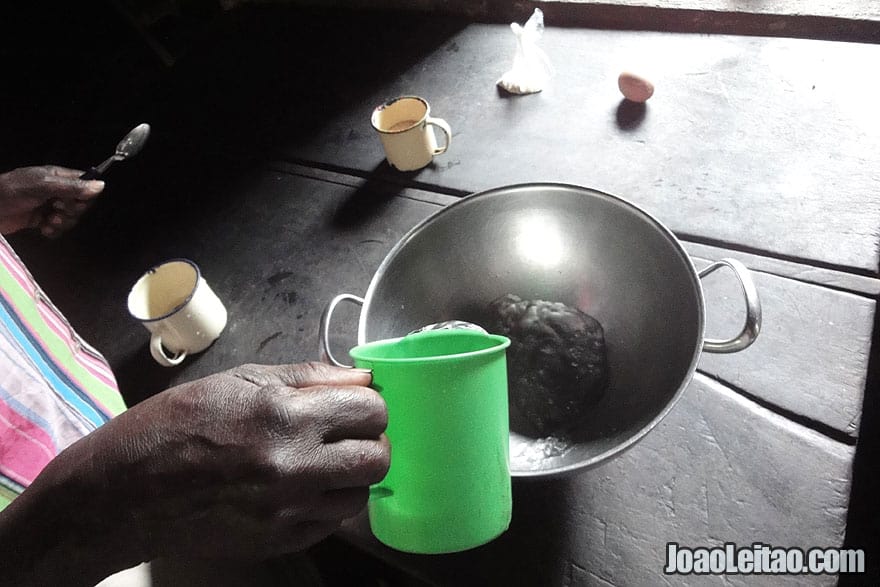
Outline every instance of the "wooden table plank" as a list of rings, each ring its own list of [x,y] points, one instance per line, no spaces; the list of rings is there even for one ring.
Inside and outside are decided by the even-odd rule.
[[[580,30],[547,28],[544,45],[557,70],[552,87],[537,95],[511,98],[499,96],[493,83],[510,65],[513,39],[505,26],[471,25],[379,89],[358,88],[358,99],[340,110],[328,110],[322,127],[297,137],[295,118],[289,118],[277,144],[288,157],[400,177],[382,164],[382,149],[368,122],[372,107],[393,95],[415,93],[428,97],[434,115],[446,118],[454,130],[453,148],[420,173],[405,174],[414,182],[467,192],[518,182],[557,181],[586,185],[621,195],[645,207],[686,239],[876,276],[878,266],[877,229],[880,224],[880,118],[875,116],[871,97],[880,91],[880,79],[861,74],[880,58],[880,46],[798,40]],[[623,130],[617,120],[621,106],[615,78],[622,69],[641,71],[658,87],[639,125]],[[395,44],[393,31],[377,31],[377,51],[389,51]],[[295,106],[290,116],[300,116],[302,108]]]
[[[819,16],[860,20],[880,20],[880,0],[862,0],[858,2],[842,4],[831,0],[776,0],[758,3],[748,0],[535,0],[532,4],[546,11],[557,10],[568,4],[571,10],[606,9],[617,7],[626,7],[638,9],[659,9],[669,11],[692,11],[774,15],[779,17],[790,16]],[[503,14],[528,14],[528,8],[517,3],[499,2],[483,2],[475,4],[464,0],[385,0],[382,4],[385,8],[406,9],[424,11],[440,11],[456,14],[464,14],[471,18],[498,18],[504,4],[509,7]],[[346,0],[348,6],[375,7],[369,0]]]
[[[747,0],[609,0],[606,4],[636,7],[651,7],[675,10],[689,9],[693,10],[720,11],[780,15],[807,15],[880,20],[880,0],[865,0],[844,6],[831,0],[775,0],[771,2],[757,3]],[[588,5],[597,3],[592,0],[564,0],[565,3]]]
[[[732,257],[742,262],[754,270],[850,293],[876,297],[880,292],[880,279],[851,273],[820,268],[806,264],[787,261],[750,253],[705,245],[684,240],[683,244],[688,253],[693,257],[708,259],[716,259],[724,257]]]
[[[763,305],[763,328],[756,342],[745,351],[727,355],[703,353],[698,368],[787,412],[812,420],[811,424],[840,439],[833,431],[839,431],[852,438],[857,437],[862,410],[869,354],[871,346],[875,301],[869,298],[827,289],[760,272],[752,272]],[[727,338],[738,333],[745,318],[743,298],[733,274],[719,271],[702,280],[707,310],[706,335],[711,338]],[[694,258],[697,269],[707,266],[707,260]]]
[[[436,12],[459,15],[478,21],[501,23],[525,21],[535,5],[543,10],[548,21],[560,26],[587,27],[601,29],[617,29],[798,37],[802,38],[876,42],[880,36],[877,25],[880,20],[880,1],[865,0],[855,3],[837,3],[826,0],[776,0],[772,2],[757,2],[746,0],[604,0],[538,0],[527,4],[502,0],[484,0],[480,2],[460,0],[386,0],[382,2],[384,8]],[[346,5],[360,8],[375,9],[376,3],[369,0],[347,0]]]
[[[731,249],[712,246],[687,240],[677,234],[686,251],[693,257],[705,259],[735,258],[753,270],[840,291],[866,296],[875,296],[880,294],[880,278],[861,275],[849,272],[824,268]],[[398,190],[409,183],[404,177],[391,177],[387,175],[381,177],[368,173],[352,174],[358,172],[350,170],[346,173],[319,167],[312,167],[284,161],[270,161],[270,167],[282,172],[354,187],[361,185],[366,179],[385,190]],[[453,203],[462,197],[422,189],[406,188],[399,195],[444,206]]]

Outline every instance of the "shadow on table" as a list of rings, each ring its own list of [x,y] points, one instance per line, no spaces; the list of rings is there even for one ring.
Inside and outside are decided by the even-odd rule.
[[[205,19],[172,68],[157,67],[139,36],[119,23],[112,11],[91,14],[90,35],[126,35],[125,52],[101,43],[64,42],[75,27],[65,26],[66,12],[50,13],[23,24],[11,47],[26,47],[31,30],[57,32],[59,43],[22,54],[6,86],[19,102],[55,116],[28,120],[28,142],[44,148],[28,150],[29,163],[47,162],[84,168],[106,158],[123,135],[139,121],[152,124],[151,138],[137,158],[114,167],[107,177],[107,190],[85,218],[78,238],[81,254],[93,256],[97,262],[111,248],[116,255],[141,255],[202,226],[223,221],[224,200],[232,196],[228,186],[246,176],[267,157],[292,144],[307,144],[333,119],[363,101],[436,50],[467,25],[464,19],[416,12],[394,13],[394,26],[390,26],[388,13],[248,3]],[[34,88],[33,71],[57,70],[59,63],[68,65],[61,76]],[[63,133],[58,130],[57,118],[63,119]],[[101,50],[114,52],[113,58],[100,54]],[[76,76],[84,76],[95,83],[85,83]]]
[[[529,480],[514,480],[513,493],[514,510],[511,527],[498,538],[484,546],[460,553],[427,556],[407,554],[380,547],[380,557],[394,567],[438,585],[541,585],[552,587],[570,584],[572,548],[576,541],[577,521],[572,517],[569,501],[575,493],[574,478],[560,478],[545,481]],[[368,532],[366,525],[359,531]]]
[[[869,357],[862,417],[853,469],[853,477],[850,504],[847,514],[847,526],[844,548],[864,549],[866,574],[844,574],[839,576],[839,585],[846,587],[859,585],[878,584],[880,580],[880,515],[877,508],[877,497],[880,493],[880,394],[880,312],[875,312],[871,349]]]
[[[332,219],[333,226],[339,228],[353,228],[368,222],[371,218],[380,216],[390,203],[403,192],[404,186],[391,183],[381,177],[395,172],[384,159],[366,177],[364,181],[345,201],[336,211]],[[408,177],[415,177],[419,171],[404,174]]]
[[[647,107],[645,103],[637,103],[626,99],[622,99],[617,108],[615,114],[615,118],[617,126],[620,130],[627,131],[635,130],[640,126],[646,115]]]
[[[129,355],[115,365],[114,373],[121,392],[126,403],[130,407],[168,388],[171,384],[176,372],[174,368],[169,368],[158,365],[150,354],[149,344],[146,343],[135,352]],[[144,339],[148,341],[148,333],[144,330]]]

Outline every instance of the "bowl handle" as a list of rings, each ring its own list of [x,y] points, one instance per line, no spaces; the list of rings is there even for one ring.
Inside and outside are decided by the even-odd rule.
[[[340,294],[333,298],[324,310],[320,319],[319,333],[320,345],[319,351],[321,360],[336,366],[343,367],[352,367],[339,362],[334,358],[330,349],[329,338],[330,324],[333,313],[339,303],[346,301],[352,302],[362,306],[364,302],[363,298],[350,294]]]
[[[717,353],[731,353],[743,350],[754,342],[760,331],[762,320],[762,310],[759,296],[750,272],[741,262],[730,258],[725,258],[711,264],[697,273],[701,279],[721,267],[728,267],[733,270],[739,282],[746,304],[746,320],[741,332],[735,337],[727,340],[703,339],[703,351]]]

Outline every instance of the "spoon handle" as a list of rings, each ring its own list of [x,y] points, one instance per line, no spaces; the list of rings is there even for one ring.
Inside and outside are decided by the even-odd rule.
[[[80,176],[79,179],[86,180],[91,180],[100,178],[101,174],[95,167],[90,167],[87,171]]]
[[[88,180],[91,179],[96,179],[103,175],[116,160],[121,159],[118,155],[113,155],[101,163],[96,167],[92,167],[81,176],[80,179]]]

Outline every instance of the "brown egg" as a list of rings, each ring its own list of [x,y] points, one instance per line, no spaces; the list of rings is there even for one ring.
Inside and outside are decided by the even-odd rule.
[[[618,87],[625,98],[633,102],[642,103],[646,102],[653,94],[654,90],[653,84],[647,80],[635,74],[627,72],[624,72],[619,75],[618,82]]]

